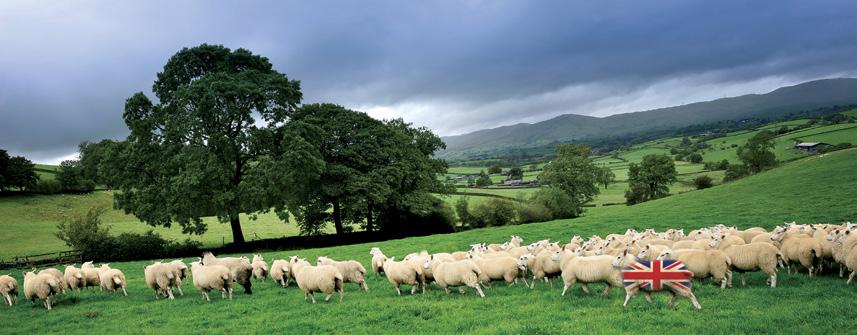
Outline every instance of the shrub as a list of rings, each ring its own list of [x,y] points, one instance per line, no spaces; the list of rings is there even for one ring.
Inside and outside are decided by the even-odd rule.
[[[728,182],[742,178],[750,174],[750,171],[744,165],[737,164],[733,165],[729,165],[726,171],[724,178],[724,182]]]
[[[57,194],[62,192],[62,186],[60,182],[52,179],[43,179],[45,180],[40,179],[36,185],[33,191],[40,194]]]
[[[465,196],[457,200],[454,205],[456,213],[462,226],[470,226],[473,221],[473,217],[469,209],[469,203]]]
[[[690,162],[693,163],[700,163],[703,161],[703,157],[701,154],[697,153],[693,153],[688,157]]]
[[[713,179],[706,175],[696,177],[693,181],[693,182],[695,186],[698,190],[709,188],[713,186]]]
[[[70,247],[81,252],[84,259],[93,260],[104,260],[109,258],[114,250],[115,242],[114,238],[109,235],[109,227],[102,225],[100,217],[106,210],[102,207],[92,207],[85,213],[77,214],[65,219],[57,226],[58,230],[55,236],[66,243]]]
[[[492,165],[487,169],[488,174],[498,174],[502,173],[502,169],[500,165],[498,165],[494,164],[496,165]]]
[[[519,223],[524,223],[541,222],[548,221],[552,219],[551,211],[543,205],[538,203],[524,203],[518,206],[518,219],[517,217]]]
[[[552,219],[561,219],[577,217],[581,214],[582,209],[577,206],[573,200],[568,194],[557,188],[551,187],[541,188],[531,196],[530,203],[541,205],[548,209],[551,215]]]
[[[503,226],[515,223],[516,215],[515,207],[510,201],[496,198],[492,198],[475,206],[472,211],[473,219],[470,226],[473,228],[477,228],[495,226]]]
[[[135,260],[172,257],[198,253],[201,243],[187,239],[183,242],[177,242],[168,240],[151,230],[143,234],[131,233],[123,233],[115,238],[115,249],[112,258],[126,260]]]
[[[844,142],[832,146],[827,148],[822,152],[826,153],[841,150],[847,149],[852,147],[852,144],[848,142]]]

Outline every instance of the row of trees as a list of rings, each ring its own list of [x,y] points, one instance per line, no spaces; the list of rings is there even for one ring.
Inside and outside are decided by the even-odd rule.
[[[178,222],[183,232],[201,234],[207,229],[202,217],[215,216],[222,222],[230,222],[234,243],[244,243],[240,215],[245,212],[252,219],[258,214],[274,210],[283,221],[293,215],[303,234],[318,234],[331,222],[337,234],[346,233],[358,225],[367,230],[396,231],[406,225],[429,221],[436,213],[451,210],[428,193],[445,191],[436,174],[446,172],[446,162],[433,158],[434,152],[445,147],[441,139],[426,128],[417,128],[400,120],[378,121],[365,114],[331,104],[302,104],[300,83],[273,69],[268,59],[244,49],[231,50],[222,46],[204,44],[197,47],[183,49],[169,60],[153,85],[156,103],[140,91],[127,99],[123,116],[131,134],[124,140],[81,144],[80,174],[116,189],[115,205],[152,226],[168,226]]]

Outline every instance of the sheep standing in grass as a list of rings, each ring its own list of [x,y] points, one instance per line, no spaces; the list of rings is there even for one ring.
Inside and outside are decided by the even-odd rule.
[[[180,295],[183,296],[182,284],[190,275],[190,271],[187,265],[181,260],[177,259],[172,261],[168,264],[173,267],[173,271],[175,278],[174,288],[177,289]]]
[[[569,288],[573,287],[577,282],[581,282],[583,291],[589,293],[588,284],[601,282],[607,284],[601,295],[606,296],[612,286],[622,286],[621,267],[623,266],[626,253],[620,256],[578,256],[574,253],[566,250],[554,252],[550,255],[550,259],[561,266],[561,275],[564,285],[561,296],[564,296]],[[617,257],[622,259],[616,262]]]
[[[94,266],[92,260],[87,262],[83,263],[80,269],[83,275],[85,285],[83,287],[100,287],[100,280],[98,276],[99,272]]]
[[[669,246],[653,244],[649,244],[642,248],[638,254],[637,253],[637,258],[644,261],[651,261],[657,259],[658,255],[664,251],[669,250]]]
[[[241,285],[244,289],[244,294],[252,294],[252,285],[251,278],[253,274],[253,268],[249,260],[245,257],[223,257],[219,258],[214,256],[211,252],[204,252],[201,263],[204,265],[223,265],[229,268],[231,272],[233,281]]]
[[[313,266],[305,260],[301,259],[295,259],[291,264],[294,273],[297,285],[305,292],[305,301],[307,300],[307,296],[311,297],[313,303],[316,303],[313,293],[320,292],[325,294],[325,301],[329,301],[334,292],[339,292],[339,302],[342,302],[344,296],[343,275],[334,266],[328,265]]]
[[[694,278],[702,279],[712,277],[721,284],[721,289],[725,288],[731,281],[732,274],[730,270],[731,266],[731,260],[726,254],[719,250],[679,249],[681,250],[668,250],[661,253],[657,259],[659,260],[668,259],[674,259],[682,261],[690,271],[694,273]]]
[[[789,266],[788,270],[791,274],[791,263],[798,263],[808,269],[809,276],[812,277],[815,271],[815,261],[823,256],[823,252],[817,240],[803,233],[789,232],[792,228],[778,227],[771,234],[771,240],[781,243],[780,249],[786,260]]]
[[[111,268],[100,272],[99,276],[101,283],[101,289],[114,293],[116,292],[117,288],[121,288],[125,296],[127,296],[126,285],[126,281],[124,273],[120,270]]]
[[[735,235],[715,234],[710,238],[708,242],[711,249],[723,250],[733,245],[742,245],[746,244],[743,238]]]
[[[383,265],[387,258],[383,253],[378,247],[372,247],[370,250],[370,255],[372,255],[371,266],[374,273],[378,274],[383,273]]]
[[[483,257],[475,256],[471,259],[482,272],[479,278],[479,283],[490,285],[491,280],[505,280],[509,286],[517,284],[518,278],[526,273],[526,265],[523,261],[510,256],[496,257]]]
[[[58,280],[52,275],[47,273],[37,274],[33,272],[28,272],[24,274],[24,295],[27,300],[34,301],[37,299],[43,300],[45,307],[49,310],[53,309],[50,300],[51,296],[61,293],[61,286]]]
[[[383,269],[385,274],[389,282],[393,285],[396,290],[398,295],[401,295],[400,285],[404,284],[412,286],[411,289],[411,294],[415,293],[418,287],[422,287],[423,294],[425,291],[425,278],[423,272],[423,268],[419,266],[415,266],[414,262],[406,261],[395,262],[395,257],[391,257],[384,262]]]
[[[65,267],[64,278],[68,289],[75,290],[79,291],[85,287],[86,283],[83,277],[83,272],[78,268],[73,265],[69,265]]]
[[[317,258],[317,265],[330,265],[335,267],[343,276],[344,282],[348,282],[355,283],[361,286],[364,290],[368,291],[368,287],[365,281],[365,276],[366,270],[360,262],[354,260],[338,261],[322,256]]]
[[[746,285],[745,278],[745,272],[758,271],[760,270],[769,276],[768,282],[772,288],[776,288],[777,276],[777,268],[778,262],[784,257],[779,249],[768,243],[752,243],[740,245],[732,245],[722,250],[731,260],[731,269],[739,273],[742,287]],[[728,286],[732,287],[731,280]]]
[[[11,306],[17,301],[18,291],[18,283],[16,279],[9,275],[0,275],[0,295],[2,295],[5,303]]]
[[[558,262],[551,259],[552,254],[560,250],[554,250],[551,252],[547,251],[537,254],[530,270],[533,274],[530,284],[530,289],[534,288],[536,281],[543,280],[549,283],[552,289],[553,284],[550,280],[551,278],[559,276],[562,271]]]
[[[60,293],[65,293],[67,288],[68,288],[65,279],[64,273],[54,268],[48,268],[38,272],[37,274],[48,274],[54,277],[60,285],[61,289],[60,288]]]
[[[267,264],[264,260],[260,254],[254,254],[251,264],[252,268],[253,277],[259,280],[264,281],[268,277],[269,273],[269,269]]]
[[[431,268],[436,282],[440,286],[449,294],[448,286],[458,286],[460,294],[465,292],[463,286],[467,286],[475,289],[480,297],[484,298],[484,294],[481,289],[479,283],[479,277],[482,273],[480,269],[471,260],[466,260],[451,262],[440,262],[429,260],[424,261],[423,269]]]
[[[146,283],[149,288],[154,290],[156,299],[159,299],[161,295],[166,296],[172,300],[174,297],[172,289],[177,286],[178,282],[177,281],[176,267],[167,263],[155,262],[155,263],[144,267],[144,275]]]
[[[232,278],[231,271],[228,267],[221,265],[203,265],[199,261],[191,263],[191,271],[193,278],[193,285],[203,296],[208,301],[210,301],[209,292],[213,290],[217,291],[221,291],[223,299],[232,299]]]
[[[274,260],[271,265],[270,275],[274,281],[278,283],[284,288],[288,286],[290,279],[290,266],[288,261],[280,259],[281,260]]]

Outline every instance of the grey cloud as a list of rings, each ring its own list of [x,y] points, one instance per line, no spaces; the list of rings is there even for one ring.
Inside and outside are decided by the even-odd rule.
[[[531,122],[564,113],[605,115],[689,102],[689,97],[702,99],[770,90],[781,84],[853,73],[857,67],[857,18],[853,14],[857,4],[847,1],[781,2],[769,3],[738,1],[544,1],[449,1],[423,2],[380,1],[276,2],[141,1],[137,2],[3,2],[0,6],[0,91],[0,147],[44,161],[72,153],[79,141],[123,137],[127,132],[121,118],[124,99],[136,91],[148,91],[156,74],[169,57],[182,47],[214,42],[233,48],[244,47],[270,58],[277,69],[302,82],[306,102],[330,101],[365,110],[380,117],[400,116],[446,135],[524,121]]]

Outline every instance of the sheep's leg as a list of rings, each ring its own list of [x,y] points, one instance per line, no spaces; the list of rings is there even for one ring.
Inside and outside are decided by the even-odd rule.
[[[343,301],[344,295],[344,291],[341,287],[338,291],[339,293],[339,302],[341,303]]]
[[[668,306],[671,308],[675,308],[676,296],[676,295],[674,292],[670,291],[669,292],[671,296],[669,300],[668,301]]]
[[[484,298],[485,296],[482,290],[481,289],[479,284],[477,283],[474,287],[478,293],[481,298]]]
[[[526,278],[527,277],[523,276],[521,278],[524,283],[524,286],[526,287],[530,286],[529,285],[526,280]]]
[[[644,296],[647,303],[652,304],[653,302],[651,295],[651,292],[647,291],[644,291]]]
[[[291,277],[287,277],[285,281],[284,287],[288,287],[290,283]]]
[[[740,274],[741,284],[741,286],[744,287],[746,286],[745,275],[744,271],[743,273],[742,271]]]
[[[721,284],[720,287],[721,289],[725,289],[727,284],[727,276],[725,276],[720,280]]]
[[[449,295],[449,291],[447,286],[445,286],[443,287],[447,295],[448,293]]]
[[[732,271],[728,271],[726,274],[727,274],[727,287],[732,288],[733,276],[733,275]]]
[[[842,264],[840,264],[839,267],[839,277],[842,278],[844,277],[844,268]]]
[[[771,274],[770,279],[771,287],[774,288],[776,287],[777,276],[776,273],[772,275]]]
[[[586,283],[581,283],[582,287],[582,291],[583,289],[584,293],[589,294],[590,292],[588,288],[588,284]]]
[[[691,292],[689,292],[689,297],[693,305],[697,310],[701,310],[702,308],[694,294]]]
[[[567,291],[570,286],[568,283],[565,283],[562,291],[561,296],[563,296],[564,297]]]
[[[553,281],[546,277],[547,278],[545,278],[550,285],[550,288],[553,289]]]
[[[329,294],[326,294],[324,299],[326,303],[327,302],[328,302],[331,297],[332,297],[332,293],[327,293]]]
[[[534,274],[532,280],[531,278],[530,289],[534,289],[535,284],[537,279],[535,275]]]
[[[51,310],[52,308],[51,302],[50,300],[50,296],[47,296],[44,302],[47,309],[47,310]]]
[[[285,280],[281,278],[280,281],[281,286],[284,288],[286,287],[286,282]]]
[[[228,294],[229,300],[232,300],[233,294],[233,290],[230,286],[230,288],[228,288]]]
[[[176,287],[181,297],[182,295],[183,297],[183,291],[181,287],[182,286],[178,286]],[[124,287],[123,288],[124,290]]]
[[[156,289],[154,292],[155,292],[155,296],[156,300],[159,300],[160,296],[160,294],[159,290]]]
[[[459,285],[458,290],[460,294],[464,294],[465,292],[464,287],[460,286]]]
[[[635,295],[630,292],[626,291],[626,296],[623,305],[623,307],[626,307],[631,298],[635,297],[633,296]]]
[[[174,300],[174,296],[171,288],[168,288],[167,291],[168,295],[170,300]]]
[[[847,281],[846,284],[850,284],[855,276],[855,275],[857,272],[857,271],[852,271],[849,276]]]
[[[210,302],[210,300],[209,295],[207,291],[202,291],[202,294],[206,301]]]
[[[602,296],[608,296],[609,294],[609,292],[612,287],[612,285],[608,283],[607,283],[605,288],[601,295]]]
[[[364,290],[367,291],[369,290],[368,286],[365,281],[365,279],[361,284]]]
[[[410,293],[411,295],[415,294],[417,290],[420,286],[420,284],[418,283],[414,284],[416,285],[412,285],[411,291]]]
[[[397,292],[397,295],[401,296],[401,291],[399,286],[397,285],[394,286]]]
[[[122,290],[125,297],[126,296],[127,298],[128,293],[127,295],[126,287],[124,286],[122,286]]]
[[[316,304],[316,299],[314,299],[314,293],[312,292],[310,292],[309,295],[311,299],[313,304]]]

